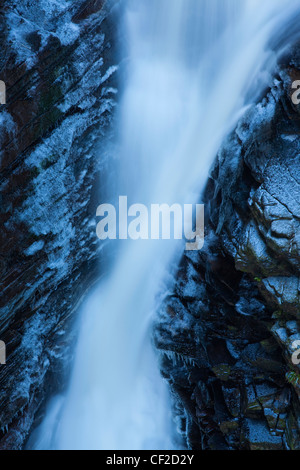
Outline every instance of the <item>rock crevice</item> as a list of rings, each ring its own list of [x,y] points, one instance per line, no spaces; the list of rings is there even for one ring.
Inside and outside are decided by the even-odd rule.
[[[185,253],[176,276],[172,292],[161,306],[154,329],[154,342],[159,353],[162,373],[169,383],[179,428],[190,449],[246,449],[259,450],[300,449],[299,393],[300,368],[292,359],[296,347],[294,342],[300,340],[299,274],[300,260],[299,228],[300,216],[300,133],[299,108],[293,105],[290,91],[293,77],[300,75],[294,60],[281,68],[267,95],[241,118],[233,132],[228,136],[218,154],[203,197],[206,205],[206,237],[204,249],[199,253]]]

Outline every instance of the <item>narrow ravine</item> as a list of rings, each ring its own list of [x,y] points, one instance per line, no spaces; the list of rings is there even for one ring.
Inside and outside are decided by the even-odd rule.
[[[120,24],[125,25],[128,42],[123,54],[129,58],[117,120],[119,126],[115,173],[119,182],[116,193],[109,195],[110,201],[98,201],[115,203],[120,195],[128,196],[129,203],[190,204],[198,202],[216,154],[223,139],[263,87],[276,59],[275,54],[268,47],[268,42],[286,23],[300,6],[299,0],[152,0],[127,0],[124,18],[120,18]],[[171,262],[178,260],[184,248],[182,242],[153,240],[124,240],[115,247],[113,240],[105,249],[118,251],[108,273],[90,295],[81,313],[79,336],[72,375],[66,396],[54,398],[48,408],[48,414],[35,436],[34,449],[172,449],[175,444],[168,390],[159,372],[156,358],[151,343],[151,321],[155,312],[156,298],[168,274]]]

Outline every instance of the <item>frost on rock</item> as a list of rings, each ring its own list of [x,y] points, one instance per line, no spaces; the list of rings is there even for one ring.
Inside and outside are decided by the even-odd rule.
[[[169,383],[176,416],[182,436],[188,447],[194,450],[292,450],[300,449],[300,365],[292,360],[295,353],[299,359],[300,317],[299,293],[300,245],[299,239],[300,171],[299,108],[292,108],[288,91],[293,71],[288,66],[273,83],[261,102],[251,107],[239,121],[236,128],[225,140],[218,154],[203,197],[206,208],[206,236],[204,249],[199,253],[184,255],[173,283],[174,287],[162,303],[154,329],[154,342],[158,351],[162,373]]]
[[[46,46],[50,35],[58,38],[63,46],[73,44],[80,34],[80,27],[72,22],[72,9],[70,9],[71,2],[68,0],[63,0],[59,2],[51,0],[40,0],[36,2],[31,1],[17,2],[8,2],[8,12],[7,19],[9,30],[8,38],[11,42],[20,61],[25,60],[28,65],[33,65],[36,61],[32,57],[30,44],[27,39],[38,31],[40,44],[42,48]]]
[[[38,251],[42,250],[44,246],[44,242],[41,240],[37,242],[35,242],[26,250],[25,251],[26,256],[31,256],[38,252]]]
[[[115,38],[112,23],[118,2],[111,0],[93,2],[64,0],[60,1],[43,0],[18,2],[7,0],[3,17],[3,38],[6,55],[2,57],[3,79],[7,86],[7,106],[0,111],[0,178],[1,200],[0,214],[2,230],[0,236],[0,336],[7,346],[7,366],[0,369],[0,419],[3,431],[0,435],[0,449],[18,449],[22,447],[40,405],[50,393],[64,384],[70,361],[76,331],[72,328],[78,306],[85,292],[96,279],[101,248],[96,235],[95,222],[96,209],[105,181],[105,172],[110,161],[110,145],[113,135],[111,124],[116,103],[118,66],[115,61]]]

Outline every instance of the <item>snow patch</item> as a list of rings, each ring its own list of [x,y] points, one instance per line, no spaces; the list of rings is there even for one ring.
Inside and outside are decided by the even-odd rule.
[[[31,256],[35,254],[39,251],[43,249],[45,243],[43,243],[45,242],[41,240],[36,242],[35,242],[26,250],[24,252],[26,256]]]

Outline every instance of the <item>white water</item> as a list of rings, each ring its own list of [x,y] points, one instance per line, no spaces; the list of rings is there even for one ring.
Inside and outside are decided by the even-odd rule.
[[[265,63],[272,67],[272,56],[266,50],[267,42],[287,20],[287,16],[294,9],[299,8],[299,0],[127,0],[126,20],[129,48],[129,69],[119,117],[121,175],[118,195],[128,195],[132,203],[195,203],[208,177],[209,170],[223,138],[245,108],[243,98]],[[181,254],[181,245],[165,241],[122,242],[115,265],[89,298],[83,310],[78,344],[72,377],[67,396],[54,398],[34,445],[35,449],[171,449],[170,405],[166,387],[159,375],[156,359],[150,344],[150,320],[155,308],[155,299],[172,259]]]

